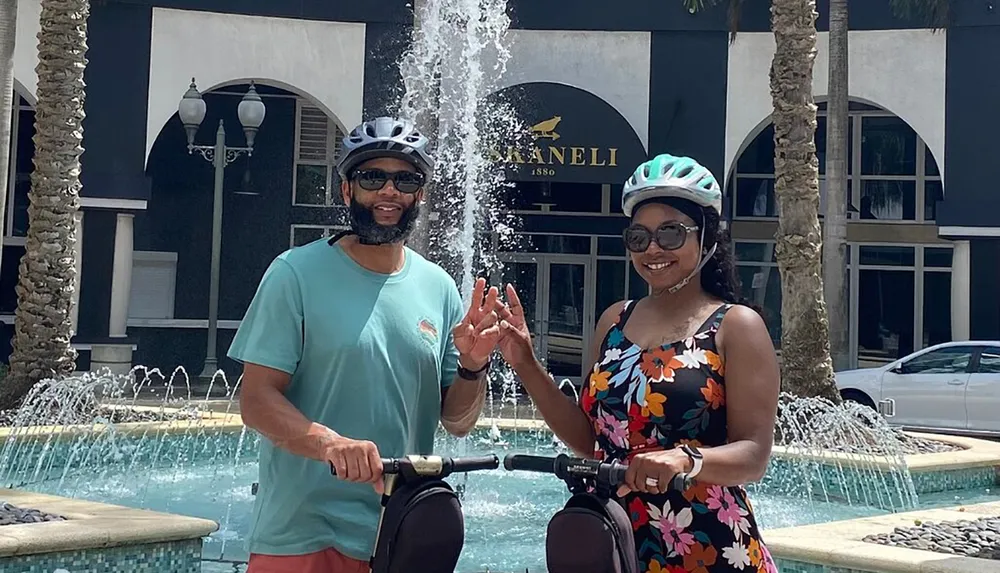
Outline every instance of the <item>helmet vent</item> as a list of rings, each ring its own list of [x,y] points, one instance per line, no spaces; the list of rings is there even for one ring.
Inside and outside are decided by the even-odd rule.
[[[643,166],[643,176],[647,179],[650,175],[650,166],[648,163]]]
[[[397,137],[403,133],[403,129],[401,125],[397,124],[398,125],[395,125],[392,131],[391,137]]]
[[[374,127],[371,123],[369,123],[365,125],[365,132],[369,137],[373,138],[377,137]]]
[[[686,177],[693,171],[693,167],[691,166],[685,166],[677,174],[678,177]]]

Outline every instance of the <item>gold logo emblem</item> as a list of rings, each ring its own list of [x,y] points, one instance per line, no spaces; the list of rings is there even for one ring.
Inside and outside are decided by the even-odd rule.
[[[554,130],[562,120],[561,116],[557,115],[550,119],[542,121],[530,128],[535,139],[550,139],[553,141],[560,139],[560,135]]]

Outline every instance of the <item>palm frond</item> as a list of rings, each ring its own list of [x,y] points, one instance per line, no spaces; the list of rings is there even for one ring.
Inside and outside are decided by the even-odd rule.
[[[730,39],[730,43],[734,42],[738,31],[743,0],[682,0],[686,9],[692,14],[702,11],[707,7],[713,7],[723,2],[727,2],[728,6],[728,16],[727,21],[729,29]]]
[[[951,14],[950,8],[951,0],[889,0],[890,7],[893,14],[898,18],[915,21],[936,31],[943,30],[949,25]]]

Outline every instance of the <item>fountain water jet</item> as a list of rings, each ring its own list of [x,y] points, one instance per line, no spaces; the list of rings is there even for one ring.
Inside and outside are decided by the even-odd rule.
[[[505,41],[510,22],[506,0],[425,0],[415,5],[415,23],[411,44],[398,64],[405,88],[397,114],[415,121],[434,140],[437,165],[434,181],[428,191],[413,245],[453,276],[468,307],[476,275],[498,276],[503,266],[496,253],[501,246],[512,243],[516,219],[504,210],[500,200],[507,183],[504,163],[490,157],[489,151],[526,137],[527,131],[513,106],[487,98],[505,72],[509,54]],[[517,382],[505,364],[498,360],[490,380],[489,415],[497,415],[494,396],[499,388],[501,406],[505,402],[517,403]]]

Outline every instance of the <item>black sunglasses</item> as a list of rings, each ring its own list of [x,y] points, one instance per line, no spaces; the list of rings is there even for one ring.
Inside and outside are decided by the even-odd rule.
[[[368,191],[379,191],[391,180],[396,190],[402,193],[410,194],[415,193],[422,188],[426,180],[422,173],[408,171],[388,172],[383,169],[368,169],[358,170],[353,173],[352,180],[357,181],[360,187]]]
[[[654,233],[645,227],[637,224],[630,226],[623,231],[623,239],[626,247],[629,251],[637,253],[645,252],[654,239],[659,247],[664,250],[675,250],[681,248],[686,241],[688,233],[699,230],[699,226],[689,226],[679,222],[667,222],[658,227]]]

